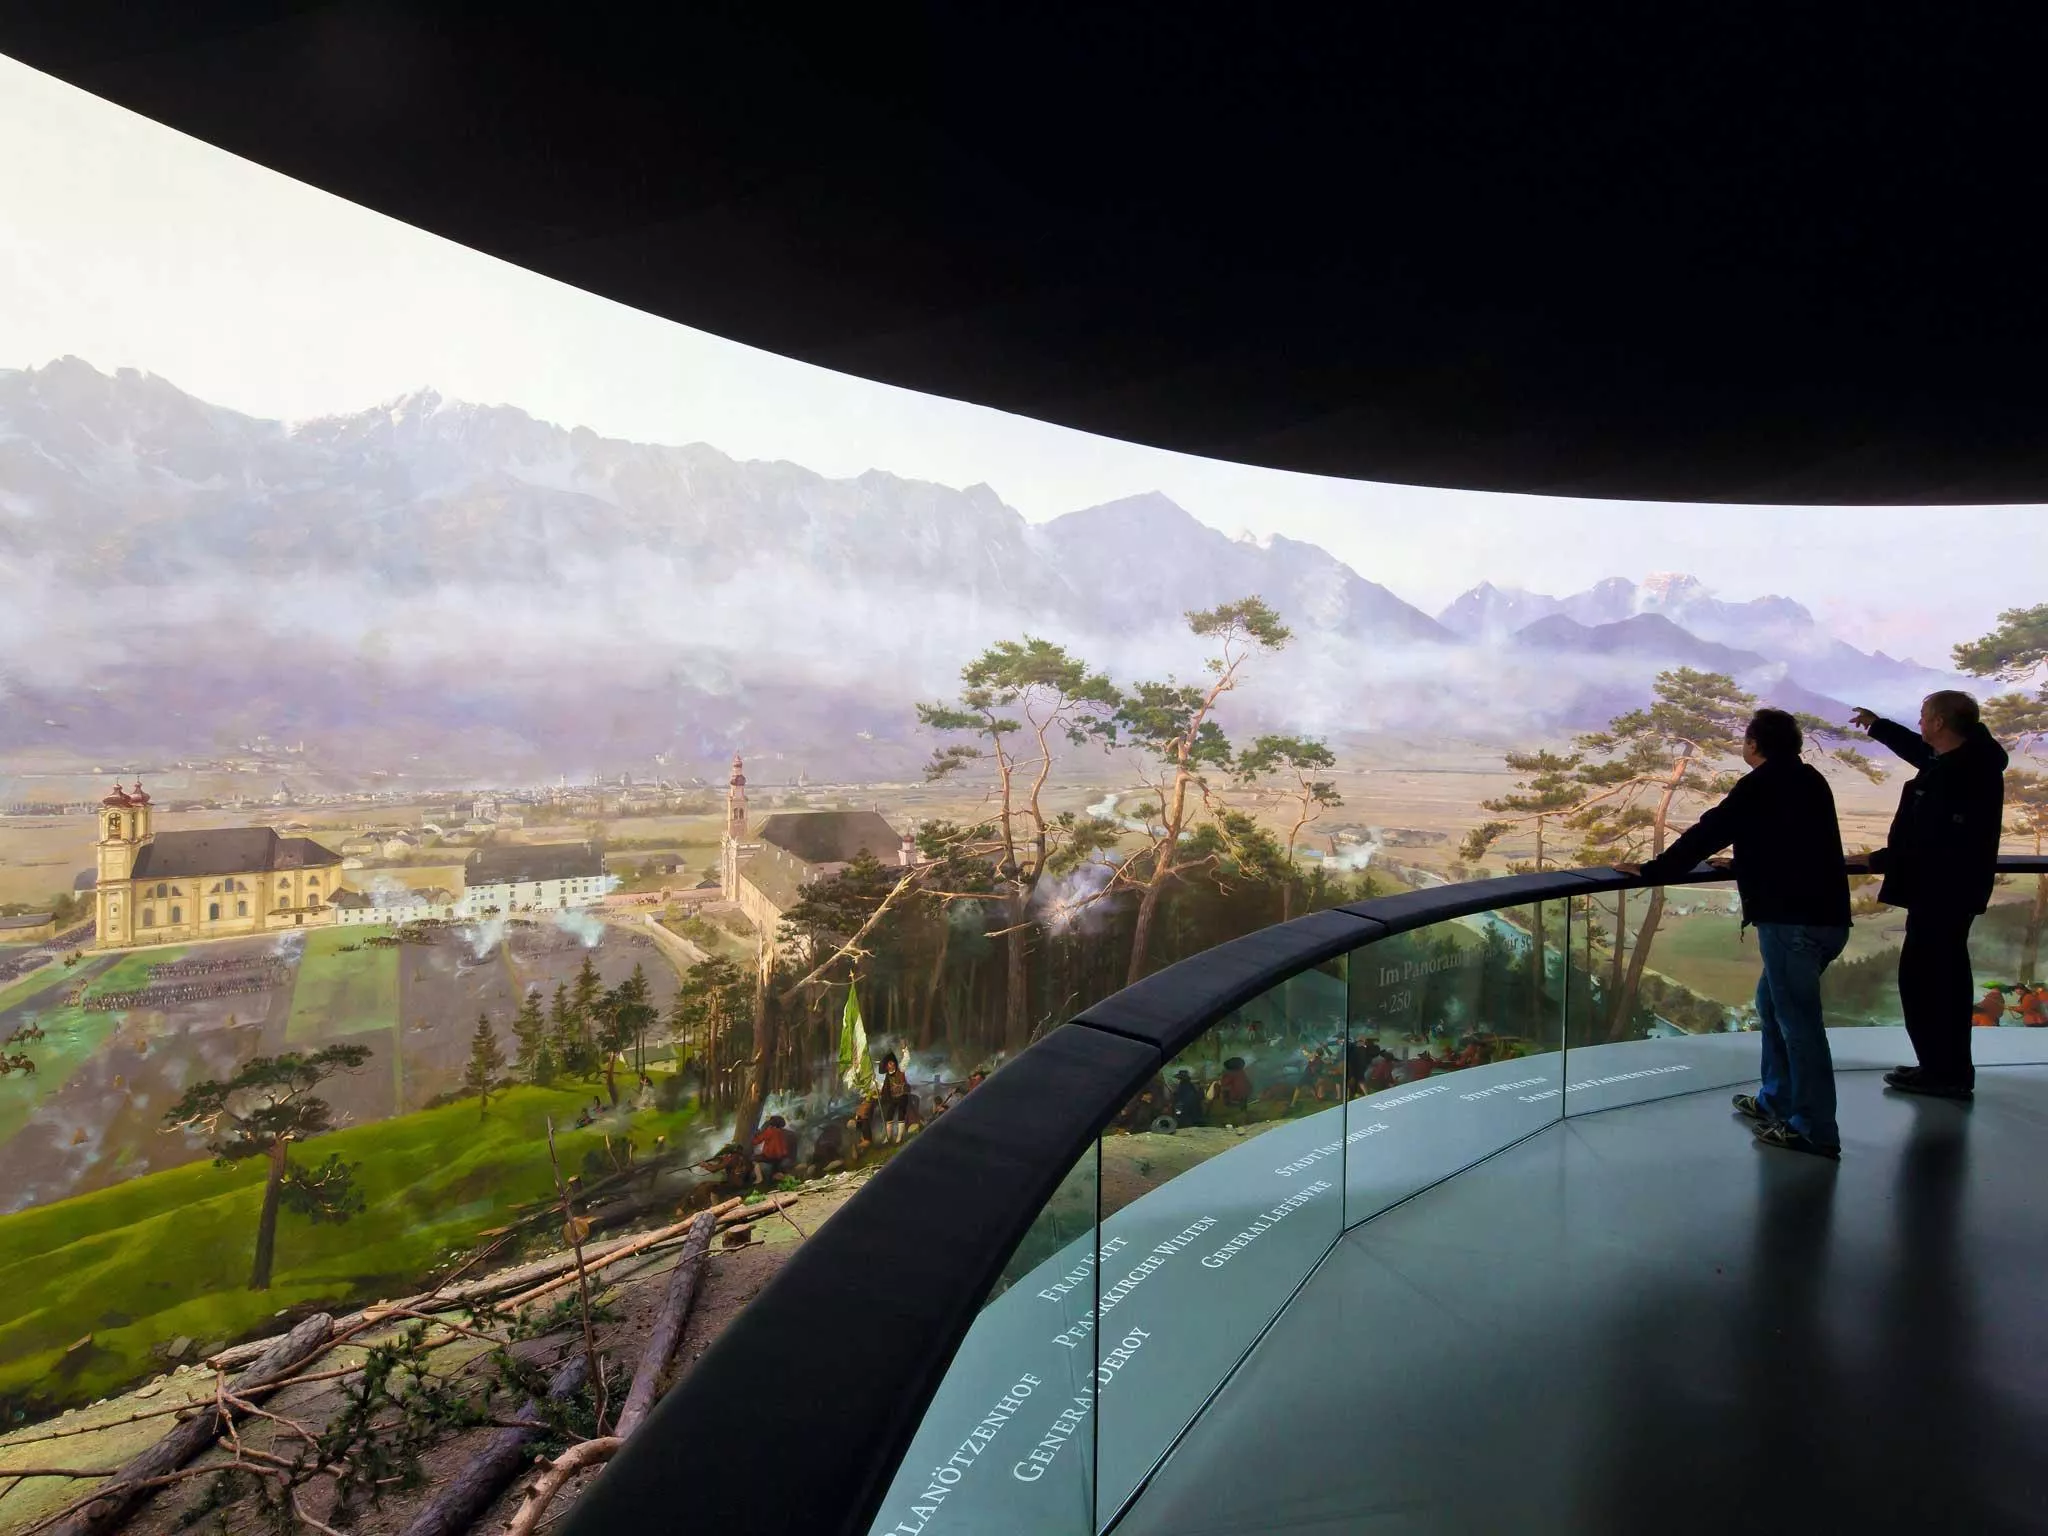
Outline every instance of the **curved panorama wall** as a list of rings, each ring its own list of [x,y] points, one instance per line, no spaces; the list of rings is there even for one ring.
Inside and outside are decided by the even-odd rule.
[[[565,1179],[605,1195],[599,1225],[626,1227],[710,1196],[699,1162],[778,1112],[795,1128],[797,1167],[860,1158],[847,1126],[893,1050],[926,1111],[998,1064],[982,1102],[1060,1126],[1082,1049],[1148,1071],[1151,1036],[1052,1029],[1149,973],[1305,912],[1308,931],[1355,932],[1341,908],[1478,871],[1627,854],[1698,812],[1753,701],[1784,702],[1839,733],[1855,703],[1903,716],[1953,674],[1949,650],[2033,598],[2026,561],[1983,562],[2011,531],[1998,512],[1735,511],[1470,496],[1260,473],[1136,448],[805,369],[548,284],[264,173],[0,60],[0,201],[9,209],[9,277],[0,300],[0,1041],[0,1407],[20,1425],[134,1386],[313,1308],[345,1308],[557,1241],[549,1127]],[[1621,945],[1621,1035],[1709,1028],[1742,993],[1726,900],[1633,912]],[[1334,1014],[1326,975],[1195,1077],[1253,1061],[1261,1126],[1320,1102],[1304,1046]],[[904,1207],[934,1266],[982,1241],[1047,1174],[1035,1164],[946,1205]],[[1853,844],[1879,838],[1897,784],[1873,784],[1819,739]],[[1446,974],[1424,955],[1376,1004],[1421,1019]],[[1578,925],[1589,975],[1613,972],[1615,918],[1597,903]],[[1495,929],[1486,985],[1513,990],[1514,933]],[[776,1392],[812,1391],[815,1363],[780,1361]],[[756,1013],[753,970],[773,950],[772,1007]],[[1135,1201],[1149,1176],[1132,1165],[1104,1178]],[[1388,1033],[1404,1074],[1427,1041]],[[930,1321],[880,1312],[883,1340]],[[848,931],[861,945],[804,979]],[[268,1129],[248,1109],[290,1096]]]

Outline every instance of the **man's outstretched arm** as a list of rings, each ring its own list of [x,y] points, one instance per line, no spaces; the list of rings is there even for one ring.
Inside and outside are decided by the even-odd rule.
[[[1873,739],[1916,768],[1926,767],[1939,754],[1915,731],[1865,708],[1858,708],[1852,715],[1853,724],[1866,730]]]

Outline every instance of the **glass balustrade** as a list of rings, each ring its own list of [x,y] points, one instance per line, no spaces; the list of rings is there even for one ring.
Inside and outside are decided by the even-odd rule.
[[[1136,1096],[1101,1140],[1103,1261],[1097,1325],[1076,1347],[1088,1349],[1100,1393],[1098,1511],[1105,1523],[1120,1508],[1334,1243],[1343,1224],[1342,1138],[1349,982],[1354,955],[1339,957],[1282,982],[1212,1025]]]
[[[1095,1490],[1093,1353],[1083,1343],[1092,1331],[1097,1302],[1097,1267],[1118,1260],[1098,1253],[1099,1158],[1092,1144],[1045,1204],[995,1282],[925,1414],[870,1530],[877,1536],[953,1536],[1072,1536],[1094,1530]],[[870,1326],[891,1326],[879,1317]]]
[[[1036,1219],[970,1330],[872,1529],[879,1536],[1088,1532],[1108,1529],[1344,1232],[1563,1118],[1756,1081],[1760,1047],[1755,996],[1761,961],[1755,931],[1745,927],[1732,882],[1570,896],[1444,920],[1372,941],[1278,983],[1205,1029],[1128,1100]],[[2048,1061],[2048,987],[2041,986],[2043,891],[2030,874],[2009,882],[1973,933],[1979,1065]],[[1825,976],[1824,1001],[1839,1071],[1911,1061],[1896,994],[1903,912],[1859,911],[1848,948]]]
[[[1566,1075],[1564,1029],[1568,997],[1585,979],[1573,971],[1569,904],[1561,899],[1454,918],[1374,943],[1352,954],[1349,1012],[1350,1093],[1345,1121],[1346,1226],[1362,1221],[1559,1118]]]

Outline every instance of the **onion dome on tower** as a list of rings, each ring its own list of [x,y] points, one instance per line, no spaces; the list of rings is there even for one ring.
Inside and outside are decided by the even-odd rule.
[[[145,806],[150,804],[150,797],[144,790],[140,781],[138,779],[132,792],[132,804],[139,806]]]
[[[117,782],[113,789],[102,801],[103,806],[111,808],[128,808],[136,804]]]

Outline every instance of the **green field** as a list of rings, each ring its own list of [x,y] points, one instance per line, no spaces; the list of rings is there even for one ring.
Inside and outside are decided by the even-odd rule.
[[[512,1088],[481,1119],[474,1100],[339,1131],[296,1149],[296,1159],[312,1163],[333,1152],[356,1164],[369,1208],[343,1225],[313,1225],[287,1212],[279,1215],[274,1286],[263,1293],[246,1290],[265,1173],[260,1159],[224,1168],[201,1162],[133,1179],[86,1195],[0,1217],[0,1291],[10,1297],[7,1320],[0,1324],[0,1401],[32,1400],[44,1407],[89,1402],[159,1369],[151,1349],[183,1334],[202,1346],[238,1338],[290,1305],[313,1302],[340,1305],[411,1291],[427,1271],[553,1188],[544,1136],[544,1117],[553,1114],[565,1172],[579,1171],[585,1152],[602,1147],[602,1129],[566,1130],[591,1090],[581,1085],[560,1089]],[[688,1130],[694,1110],[632,1114],[630,1132],[640,1145]]]
[[[285,1038],[293,1046],[330,1041],[356,1032],[385,1032],[395,1027],[399,1016],[399,949],[395,947],[362,947],[351,953],[343,953],[344,945],[364,946],[371,936],[389,934],[388,927],[349,926],[309,931],[298,965]]]

